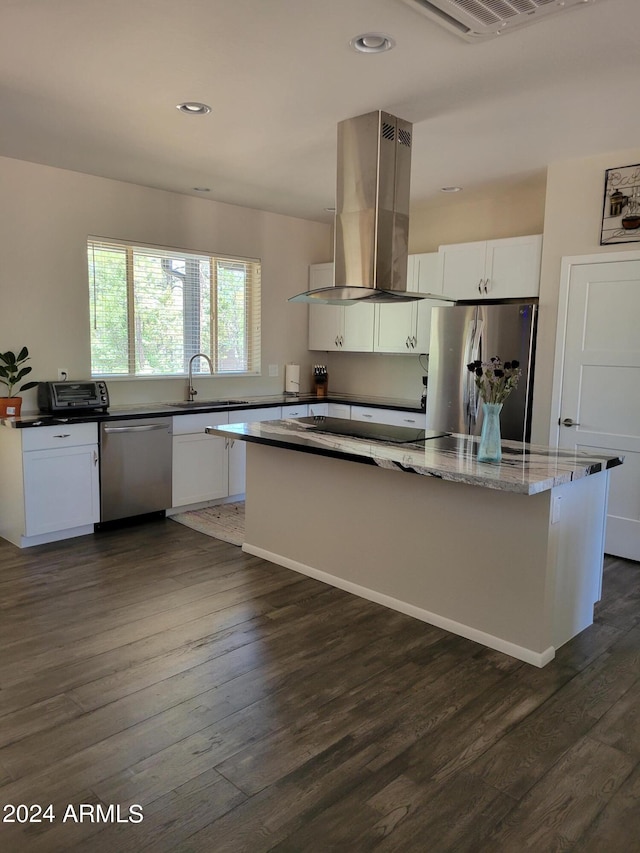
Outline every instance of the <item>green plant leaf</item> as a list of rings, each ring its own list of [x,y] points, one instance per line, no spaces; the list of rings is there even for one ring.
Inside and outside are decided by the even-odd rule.
[[[32,367],[28,366],[26,366],[19,371],[15,377],[14,381],[17,382],[32,371]]]
[[[7,377],[9,376],[9,372],[7,368],[1,365],[0,366],[0,376]]]
[[[2,354],[2,358],[8,366],[16,363],[16,359],[15,355],[12,351],[8,351]]]
[[[40,383],[36,381],[31,381],[22,385],[19,390],[24,391],[35,387]]]
[[[29,356],[28,350],[26,346],[24,346],[20,351],[17,357],[17,361],[20,362],[26,360]]]

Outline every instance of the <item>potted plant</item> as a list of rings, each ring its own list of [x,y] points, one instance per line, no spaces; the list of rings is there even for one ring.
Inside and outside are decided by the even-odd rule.
[[[7,397],[0,397],[0,417],[13,416],[20,416],[22,398],[14,395],[14,390],[20,381],[32,371],[32,366],[23,366],[29,359],[28,347],[23,347],[17,355],[11,351],[0,353],[0,383],[7,387]],[[18,389],[19,392],[35,387],[40,383],[33,381],[29,381],[20,385]]]

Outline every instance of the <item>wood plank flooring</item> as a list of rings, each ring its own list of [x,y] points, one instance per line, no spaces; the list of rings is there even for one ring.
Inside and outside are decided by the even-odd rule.
[[[10,853],[262,853],[368,853],[372,851],[483,853],[574,851],[581,853],[640,852],[640,565],[607,557],[603,597],[593,626],[560,650],[550,665],[541,670],[259,559],[166,519],[22,551],[0,539],[0,804],[53,804],[54,821],[0,824],[0,850]],[[130,822],[132,804],[142,805],[143,821]]]

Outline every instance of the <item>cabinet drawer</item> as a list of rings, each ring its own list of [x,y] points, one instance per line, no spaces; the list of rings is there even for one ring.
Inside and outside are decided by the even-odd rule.
[[[397,410],[382,409],[367,407],[351,406],[351,416],[353,420],[357,420],[422,429],[426,427],[426,418],[425,413]]]
[[[331,417],[345,419],[351,419],[351,407],[349,404],[333,403],[328,403],[328,416]]]
[[[229,423],[229,413],[226,411],[218,411],[214,412],[173,416],[173,435],[192,434],[204,433],[206,427]]]
[[[328,416],[329,412],[329,404],[325,402],[321,403],[317,403],[309,404],[309,416]]]
[[[282,408],[282,418],[286,419],[289,418],[299,418],[308,416],[308,405],[304,404],[298,405],[284,405]]]
[[[28,428],[22,429],[22,451],[43,450],[68,446],[79,446],[93,444],[97,444],[98,440],[97,423],[84,423],[80,424],[62,424],[54,426]]]
[[[253,409],[238,410],[229,412],[229,424],[240,423],[246,423],[259,422],[271,420],[279,420],[282,416],[281,411],[281,407],[278,406],[274,407],[264,407]]]

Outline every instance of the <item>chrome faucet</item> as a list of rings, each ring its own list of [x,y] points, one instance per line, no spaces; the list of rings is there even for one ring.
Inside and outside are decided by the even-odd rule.
[[[205,359],[209,366],[210,373],[213,374],[213,368],[211,360],[205,353],[196,353],[189,359],[188,368],[188,394],[187,399],[190,403],[194,400],[194,396],[198,393],[193,386],[193,363],[195,359],[200,357]]]

